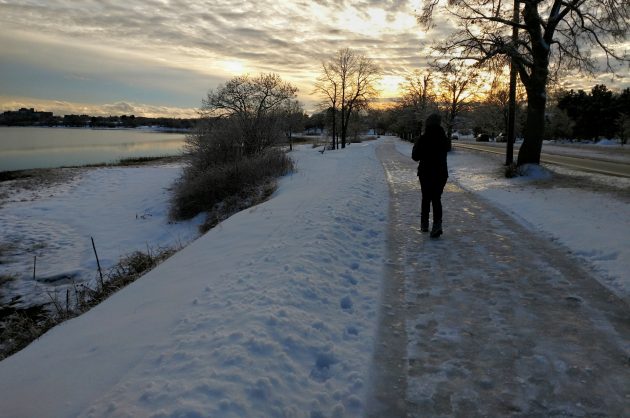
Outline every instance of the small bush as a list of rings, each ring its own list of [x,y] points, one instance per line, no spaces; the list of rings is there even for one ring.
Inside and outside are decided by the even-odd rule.
[[[155,251],[147,250],[147,252],[136,251],[124,257],[115,265],[109,270],[104,281],[99,284],[96,289],[90,289],[85,286],[81,289],[75,289],[77,292],[76,299],[78,303],[88,309],[106,298],[113,293],[131,283],[169,257],[177,251],[172,248],[160,248]],[[81,303],[80,292],[85,294],[84,298],[87,303]]]
[[[27,314],[16,312],[2,319],[2,323],[0,326],[0,360],[1,360],[18,351],[24,348],[36,339],[42,335],[55,324],[49,317],[39,321],[35,318]]]
[[[212,211],[218,204],[227,199],[245,195],[269,182],[270,180],[286,174],[293,169],[293,161],[279,148],[270,148],[261,153],[224,163],[217,163],[210,165],[204,170],[199,170],[192,166],[186,168],[182,177],[174,186],[171,208],[171,217],[175,219],[189,219],[200,213]]]
[[[208,212],[205,222],[200,227],[201,232],[204,233],[232,215],[238,212],[263,202],[269,198],[276,189],[276,181],[270,180],[267,182],[257,187],[245,189],[237,195],[230,196],[217,204]]]

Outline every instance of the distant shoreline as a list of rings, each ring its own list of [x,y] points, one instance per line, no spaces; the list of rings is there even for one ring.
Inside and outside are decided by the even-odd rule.
[[[11,126],[52,127],[59,126],[63,127],[118,128],[134,128],[146,126],[155,126],[173,129],[189,129],[194,127],[197,122],[198,118],[149,117],[130,115],[120,115],[98,116],[83,114],[54,115],[52,112],[43,111],[39,111],[34,108],[21,108],[15,111],[10,110],[0,113],[0,126]]]
[[[49,177],[49,173],[54,172],[54,170],[83,169],[106,167],[118,167],[139,166],[163,164],[175,163],[182,162],[186,158],[182,155],[176,156],[139,157],[124,158],[112,163],[100,163],[81,165],[75,165],[47,168],[38,168],[0,171],[0,183],[7,181],[17,180],[30,178]]]
[[[38,125],[12,125],[0,124],[0,128],[31,128],[54,129],[92,130],[118,131],[127,130],[140,130],[161,133],[188,133],[192,131],[192,128],[173,128],[158,126],[117,127],[95,126],[78,126],[56,125],[52,126]]]

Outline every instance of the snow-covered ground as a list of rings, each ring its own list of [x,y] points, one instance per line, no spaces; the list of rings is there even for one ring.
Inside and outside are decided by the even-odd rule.
[[[5,198],[0,209],[0,245],[4,248],[0,263],[0,274],[17,278],[1,289],[5,301],[21,294],[25,304],[51,302],[48,293],[74,282],[78,283],[93,280],[97,274],[97,265],[91,241],[93,237],[102,268],[106,271],[123,256],[134,251],[155,251],[161,247],[182,247],[198,236],[197,227],[202,221],[201,217],[186,222],[168,223],[168,187],[180,175],[181,165],[176,163],[141,167],[111,167],[83,169],[70,181],[33,189],[21,189]],[[34,255],[36,258],[36,281],[33,280]],[[11,190],[8,182],[1,185],[3,190]]]
[[[299,170],[280,181],[278,191],[266,202],[231,217],[125,289],[82,316],[58,326],[24,350],[0,363],[0,404],[5,415],[15,417],[117,416],[194,417],[297,417],[362,416],[365,406],[384,272],[389,195],[383,169],[374,152],[382,140],[351,145],[347,150],[323,153],[301,145],[293,154]],[[498,174],[496,158],[457,150],[449,156],[451,178],[506,210],[528,226],[539,230],[592,264],[604,282],[627,299],[630,266],[627,239],[630,234],[627,204],[613,197],[578,188],[554,188],[536,176],[507,181]],[[396,140],[398,150],[409,156],[411,144]]]
[[[271,200],[228,219],[139,280],[84,315],[58,326],[26,349],[0,363],[0,402],[6,415],[14,417],[121,416],[239,417],[320,416],[362,416],[377,318],[387,223],[388,191],[381,165],[374,155],[375,142],[353,145],[345,152],[320,152],[304,146],[294,153],[299,171],[283,179]]]

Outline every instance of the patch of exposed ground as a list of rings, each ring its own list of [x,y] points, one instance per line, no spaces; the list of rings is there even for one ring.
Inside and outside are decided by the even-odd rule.
[[[0,172],[0,207],[20,195],[20,200],[32,200],[38,195],[46,193],[46,190],[63,183],[71,181],[87,168],[53,168],[51,169],[34,169],[4,172]]]

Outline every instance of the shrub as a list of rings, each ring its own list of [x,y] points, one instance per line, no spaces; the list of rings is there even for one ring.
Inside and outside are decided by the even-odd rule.
[[[170,217],[176,220],[191,218],[202,212],[208,212],[210,217],[206,225],[212,225],[215,219],[223,218],[234,209],[257,203],[257,197],[268,196],[270,192],[260,191],[270,189],[274,179],[287,173],[294,167],[292,161],[277,145],[286,139],[284,134],[292,129],[290,120],[298,112],[288,112],[297,89],[274,74],[262,74],[257,77],[242,76],[236,77],[217,89],[210,91],[202,106],[202,116],[195,130],[187,136],[185,149],[186,165],[182,175],[172,189]]]
[[[276,181],[270,180],[265,183],[257,187],[245,189],[240,194],[231,196],[216,204],[207,214],[205,222],[200,227],[201,232],[204,233],[232,215],[240,211],[248,208],[265,201],[272,195],[276,188]]]
[[[1,360],[29,345],[32,341],[38,338],[54,325],[54,321],[49,317],[39,319],[32,315],[16,311],[16,312],[2,318],[2,322],[0,325],[0,360]]]
[[[216,205],[229,198],[243,197],[272,180],[289,172],[293,169],[293,161],[279,148],[270,148],[259,154],[243,157],[237,160],[209,165],[205,170],[200,170],[192,164],[185,168],[183,175],[175,185],[173,192],[171,210],[171,217],[175,219],[188,219],[200,213],[216,210]]]

